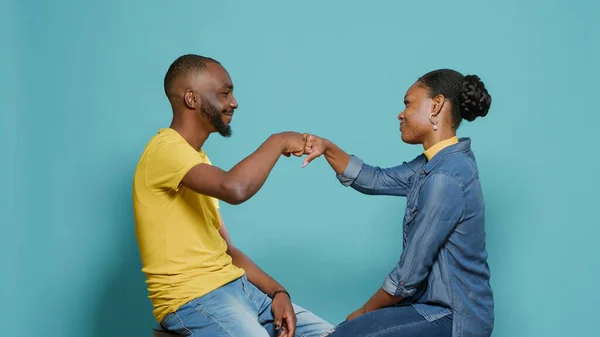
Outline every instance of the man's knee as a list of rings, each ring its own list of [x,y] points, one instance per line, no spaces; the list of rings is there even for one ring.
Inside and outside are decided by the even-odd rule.
[[[326,321],[312,312],[303,308],[303,307],[294,304],[294,310],[297,316],[296,331],[300,333],[300,335],[304,336],[317,337],[326,336],[334,330],[334,325]]]

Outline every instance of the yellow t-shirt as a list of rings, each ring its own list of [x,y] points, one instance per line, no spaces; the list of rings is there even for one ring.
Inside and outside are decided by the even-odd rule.
[[[439,152],[446,147],[454,144],[458,143],[458,139],[456,135],[453,137],[439,142],[432,146],[424,152],[424,153],[428,160],[430,160]]]
[[[184,304],[242,276],[244,270],[233,265],[231,257],[226,253],[227,247],[226,243],[219,233],[220,223],[217,199],[194,192],[181,184],[181,180],[192,167],[202,163],[212,165],[204,151],[195,151],[174,129],[166,128],[160,130],[148,143],[136,168],[133,185],[133,200],[136,234],[150,299],[154,308],[153,314],[159,322],[168,314],[175,311]]]

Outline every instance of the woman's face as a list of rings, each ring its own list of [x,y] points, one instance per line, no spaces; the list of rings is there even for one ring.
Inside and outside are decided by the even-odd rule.
[[[412,144],[423,144],[428,135],[433,132],[433,125],[430,121],[430,115],[433,110],[433,105],[434,101],[430,98],[428,90],[421,83],[417,82],[407,90],[404,100],[405,108],[399,115],[401,138],[405,143]]]

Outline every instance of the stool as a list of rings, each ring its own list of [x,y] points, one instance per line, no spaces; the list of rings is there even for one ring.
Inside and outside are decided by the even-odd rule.
[[[157,327],[153,329],[153,337],[181,337],[181,336],[164,330],[159,327]]]

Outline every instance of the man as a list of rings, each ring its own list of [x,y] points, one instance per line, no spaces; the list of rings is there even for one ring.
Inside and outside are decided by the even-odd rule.
[[[224,171],[212,165],[202,148],[211,133],[217,132],[226,138],[232,134],[230,124],[238,104],[233,95],[233,84],[227,71],[214,59],[196,55],[184,55],[175,60],[168,70],[164,80],[165,91],[173,110],[171,127],[162,129],[147,144],[136,169],[133,186],[133,197],[136,233],[154,315],[164,329],[186,336],[321,336],[331,329],[331,325],[308,311],[294,305],[284,287],[264,272],[249,258],[232,244],[219,209],[219,200],[232,204],[240,204],[252,197],[261,187],[280,156],[303,155],[305,142],[303,134],[288,132],[271,135],[259,148],[228,171]]]

